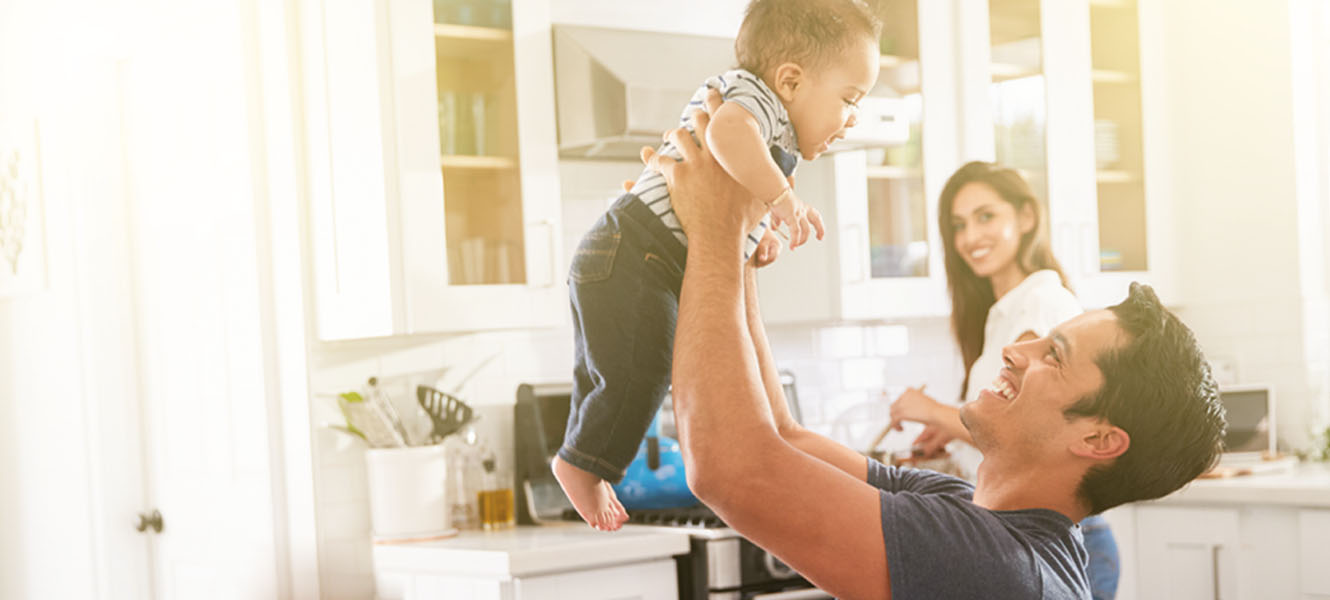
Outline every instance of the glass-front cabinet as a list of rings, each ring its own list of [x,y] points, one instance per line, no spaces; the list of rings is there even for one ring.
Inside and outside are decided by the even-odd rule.
[[[1163,200],[1147,203],[1149,146],[1145,127],[1150,73],[1142,73],[1142,48],[1153,42],[1140,36],[1141,26],[1151,22],[1151,0],[1098,0],[987,0],[990,31],[990,71],[995,160],[1021,170],[1046,208],[1055,252],[1084,304],[1093,307],[1115,303],[1125,296],[1127,286],[1133,279],[1154,284],[1166,301],[1170,298],[1168,242],[1159,240],[1169,214]]]
[[[398,119],[399,183],[402,190],[403,257],[406,292],[407,327],[413,331],[446,331],[553,325],[566,313],[566,296],[559,272],[559,204],[550,25],[547,3],[501,0],[389,0]]]
[[[1159,131],[1161,76],[1140,58],[1161,42],[1155,34],[1159,0],[956,0],[952,2],[885,0],[878,4],[884,21],[880,78],[871,95],[896,99],[909,126],[909,141],[886,148],[838,153],[800,168],[795,191],[824,213],[837,239],[787,252],[777,266],[762,274],[764,310],[771,321],[802,321],[876,319],[949,314],[936,202],[947,179],[961,164],[971,160],[993,161],[1019,169],[1044,207],[1054,250],[1083,304],[1092,308],[1121,301],[1131,280],[1152,283],[1166,302],[1171,298],[1170,210],[1158,174],[1168,169],[1151,166],[1163,153],[1150,133]],[[802,289],[799,301],[784,299],[790,289]],[[817,292],[824,280],[831,292]]]
[[[559,205],[549,13],[547,2],[523,1],[515,8],[511,0],[385,0],[363,3],[302,0],[316,9],[303,25],[321,39],[306,43],[311,160],[316,182],[311,214],[320,339],[555,325],[563,320],[567,297],[559,275]],[[321,173],[329,182],[319,188]]]
[[[902,143],[863,150],[836,152],[800,166],[796,174],[796,194],[820,210],[830,226],[827,239],[784,253],[775,267],[760,272],[764,317],[770,322],[788,322],[866,319],[945,314],[948,308],[937,225],[936,197],[958,161],[956,64],[952,58],[954,8],[949,3],[920,0],[889,0],[875,4],[884,25],[880,41],[879,80],[868,96],[893,104],[897,118],[908,125],[908,136]]]

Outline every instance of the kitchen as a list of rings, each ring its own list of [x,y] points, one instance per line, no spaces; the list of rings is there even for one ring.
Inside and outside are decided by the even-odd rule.
[[[28,155],[29,222],[24,262],[0,281],[0,381],[5,392],[0,463],[10,475],[1,498],[0,598],[317,597],[393,597],[394,583],[376,575],[364,448],[326,425],[343,419],[336,398],[377,376],[400,403],[419,382],[453,392],[476,407],[478,434],[512,470],[519,384],[568,381],[573,358],[564,276],[577,241],[621,185],[641,170],[631,151],[660,134],[636,131],[613,150],[613,130],[594,141],[570,140],[561,40],[586,47],[588,30],[630,31],[644,44],[729,44],[742,17],[744,1],[663,3],[555,0],[433,3],[423,0],[166,3],[127,0],[56,7],[36,2],[0,3],[0,150]],[[1278,447],[1287,453],[1315,449],[1330,418],[1330,160],[1330,16],[1320,2],[1218,3],[1195,0],[892,0],[878,91],[896,116],[894,141],[837,152],[800,168],[797,187],[832,223],[827,239],[786,253],[762,274],[763,300],[777,361],[794,376],[804,424],[857,448],[866,448],[886,422],[889,399],[920,383],[939,399],[957,396],[963,370],[952,340],[934,210],[945,177],[967,159],[995,159],[1022,167],[1048,202],[1054,246],[1087,307],[1113,303],[1132,279],[1148,280],[1195,330],[1224,384],[1267,384],[1278,392]],[[1174,498],[1109,515],[1125,559],[1119,597],[1330,597],[1323,547],[1330,483],[1301,471],[1198,483]],[[609,71],[631,48],[588,50]],[[162,514],[162,533],[137,532],[138,514]],[[680,77],[698,82],[717,66],[678,60],[699,70]],[[1169,577],[1153,567],[1171,561],[1191,577]],[[657,540],[669,557],[687,536]],[[662,109],[674,119],[683,97]]]

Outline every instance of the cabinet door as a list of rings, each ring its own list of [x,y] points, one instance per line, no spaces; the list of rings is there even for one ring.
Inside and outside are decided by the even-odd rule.
[[[1330,598],[1330,569],[1325,568],[1330,564],[1330,550],[1325,541],[1330,538],[1330,510],[1320,509],[1304,509],[1299,511],[1298,520],[1298,529],[1300,536],[1300,558],[1299,569],[1301,573],[1300,584],[1302,592],[1312,598],[1319,594]]]
[[[394,195],[400,199],[401,255],[405,333],[452,331],[555,325],[566,311],[566,297],[559,268],[559,207],[549,14],[546,2],[432,2],[428,0],[389,0],[388,16],[393,144],[389,162]]]
[[[937,227],[936,200],[947,178],[958,165],[958,126],[954,9],[950,3],[913,0],[889,0],[876,4],[885,26],[880,41],[880,77],[870,96],[898,101],[909,119],[909,139],[903,146],[839,152],[798,167],[795,190],[801,198],[820,211],[828,227],[827,240],[811,242],[792,252],[786,251],[775,267],[761,271],[764,318],[771,323],[893,318],[947,314],[946,287]]]
[[[1166,301],[1171,297],[1168,274],[1172,266],[1167,234],[1171,217],[1166,201],[1147,202],[1147,198],[1161,198],[1162,169],[1151,163],[1163,132],[1151,110],[1160,102],[1147,94],[1160,75],[1158,65],[1144,65],[1140,59],[1156,40],[1152,1],[1120,0],[987,0],[990,25],[991,116],[995,141],[994,160],[1022,171],[1046,209],[1054,251],[1084,304],[1096,308],[1121,301],[1131,280],[1155,284]]]
[[[1103,306],[1121,301],[1131,280],[1151,283],[1166,302],[1172,299],[1173,263],[1168,232],[1172,230],[1172,216],[1164,186],[1167,169],[1159,163],[1166,124],[1161,122],[1162,99],[1159,95],[1165,68],[1160,61],[1141,61],[1142,56],[1160,56],[1153,48],[1161,41],[1155,16],[1158,0],[1092,0],[1089,10],[1091,63],[1090,79],[1093,91],[1093,129],[1091,134],[1095,173],[1093,229],[1084,232],[1081,241],[1083,283],[1079,292],[1089,306]]]
[[[1139,598],[1167,598],[1177,600],[1208,600],[1237,598],[1241,549],[1238,510],[1232,509],[1143,506],[1136,510],[1139,588]]]
[[[387,191],[385,187],[385,139],[381,52],[382,36],[377,26],[382,13],[374,2],[321,2],[313,0],[302,3],[302,40],[308,180],[309,186],[308,208],[318,337],[326,340],[390,335],[395,332]]]
[[[954,39],[954,8],[947,3],[894,0],[878,5],[884,28],[880,40],[881,72],[871,95],[899,99],[909,124],[909,140],[900,146],[837,157],[841,246],[847,254],[843,299],[845,318],[881,318],[946,314],[945,279],[936,212],[938,194],[957,161],[956,141],[957,121]],[[849,188],[852,181],[860,187]]]

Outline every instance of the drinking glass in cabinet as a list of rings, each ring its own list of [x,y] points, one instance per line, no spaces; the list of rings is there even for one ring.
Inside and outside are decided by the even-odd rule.
[[[511,13],[512,9],[509,0],[434,0],[434,17],[435,23],[507,29],[511,27]]]
[[[439,93],[440,150],[442,155],[472,155],[483,156],[495,153],[492,124],[495,101],[494,94],[483,92],[461,92],[449,90],[444,90]]]
[[[898,178],[873,178],[869,180],[868,199],[870,270],[872,278],[923,277],[928,276],[928,236],[925,203],[921,179],[916,177]]]

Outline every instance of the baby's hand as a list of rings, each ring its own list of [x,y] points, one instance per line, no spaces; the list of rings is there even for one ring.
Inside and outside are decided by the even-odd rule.
[[[784,224],[789,226],[789,232],[788,237],[791,250],[795,249],[806,242],[815,229],[817,240],[823,239],[825,231],[820,212],[802,202],[794,193],[792,188],[788,188],[781,195],[769,204],[772,214],[772,228],[779,231],[779,227]]]

